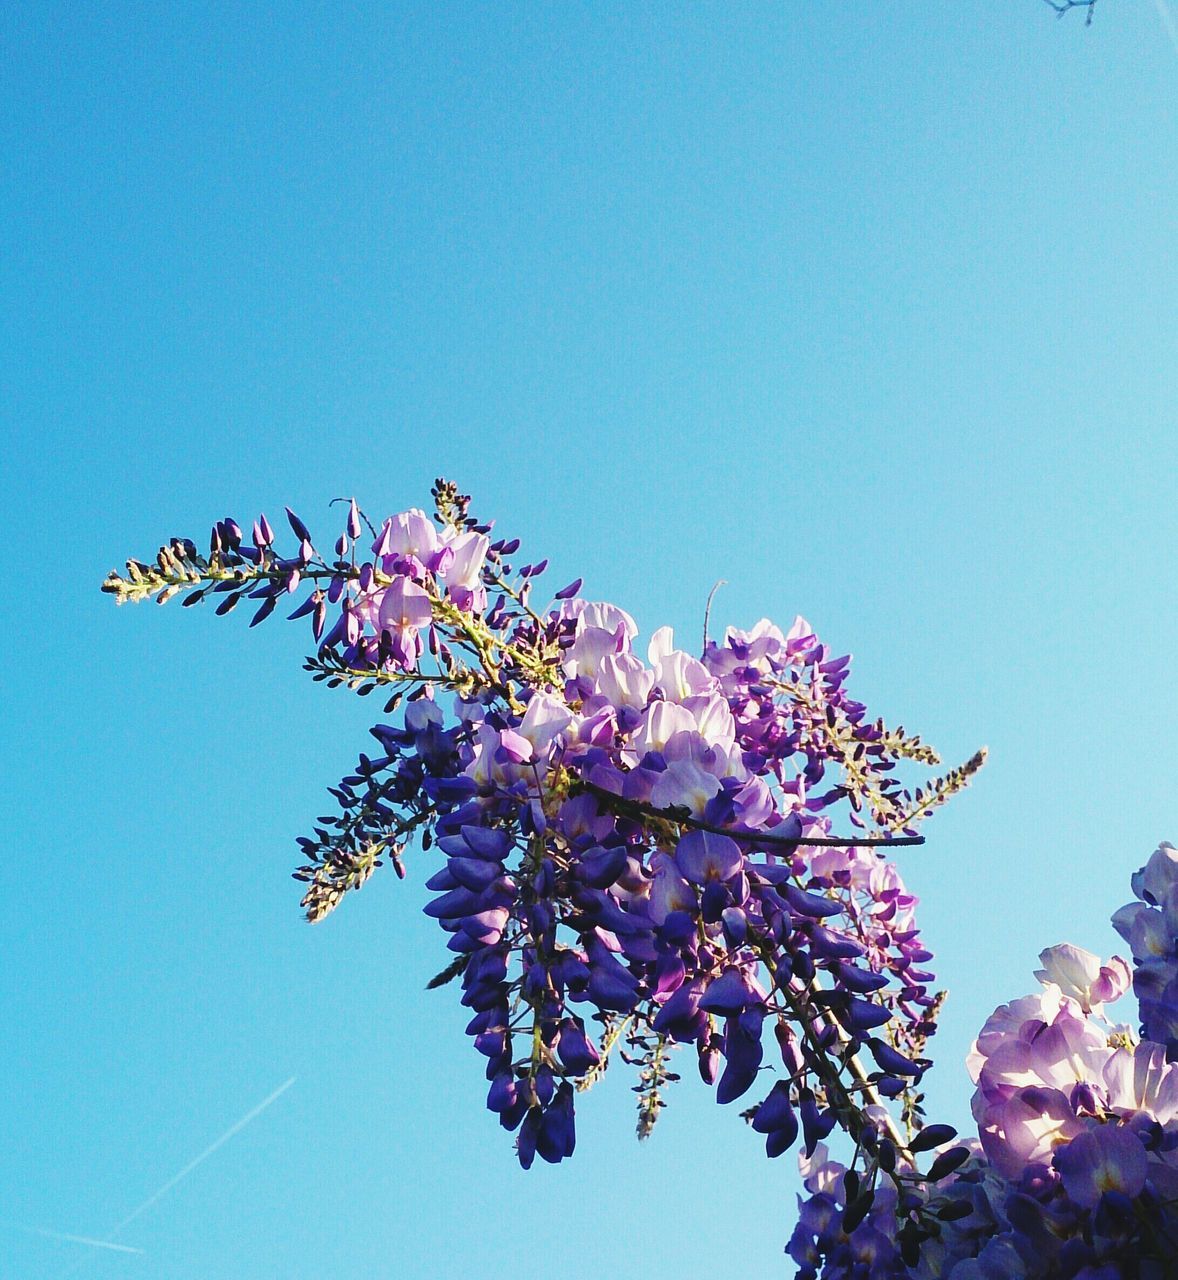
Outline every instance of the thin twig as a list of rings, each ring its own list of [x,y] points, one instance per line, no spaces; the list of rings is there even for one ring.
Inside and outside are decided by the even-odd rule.
[[[703,626],[703,652],[706,653],[709,641],[709,626],[711,610],[714,597],[720,587],[727,584],[727,580],[720,579],[715,582],[710,591],[706,602]]]

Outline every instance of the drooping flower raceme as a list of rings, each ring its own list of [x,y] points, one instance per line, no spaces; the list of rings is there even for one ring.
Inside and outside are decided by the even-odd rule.
[[[216,601],[219,615],[252,600],[255,625],[282,607],[310,622],[317,648],[305,665],[317,681],[388,697],[372,751],[331,791],[339,809],[302,841],[306,914],[319,921],[385,861],[402,874],[412,842],[431,858],[426,913],[438,922],[453,959],[435,982],[458,981],[471,1040],[487,1077],[487,1106],[514,1137],[520,1163],[563,1160],[575,1149],[575,1099],[618,1051],[638,1068],[639,1134],[648,1134],[664,1104],[677,1049],[687,1049],[721,1104],[752,1098],[744,1113],[774,1157],[800,1140],[808,1162],[820,1162],[823,1140],[842,1130],[855,1146],[829,1218],[864,1266],[897,1265],[936,1236],[938,1187],[972,1155],[968,1147],[944,1149],[953,1131],[925,1123],[917,1090],[940,1002],[909,894],[886,848],[916,842],[919,821],[969,780],[983,756],[913,791],[898,780],[899,765],[938,763],[921,739],[889,729],[846,691],[850,659],[831,652],[800,617],[784,632],[766,620],[687,653],[664,627],[643,647],[634,620],[618,606],[584,599],[575,581],[542,606],[533,601],[546,560],[512,568],[520,546],[473,519],[454,486],[438,482],[433,518],[414,508],[371,526],[354,502],[328,555],[297,516],[287,512],[295,547],[286,555],[264,516],[248,538],[232,519],[215,524],[207,556],[179,540],[103,584],[119,600]],[[1085,1016],[1119,979],[1073,960],[1058,967],[1070,1001]],[[1085,1053],[1089,1042],[1067,1022],[1058,1034]],[[1017,1114],[1003,1110],[994,1124],[1021,1136]]]

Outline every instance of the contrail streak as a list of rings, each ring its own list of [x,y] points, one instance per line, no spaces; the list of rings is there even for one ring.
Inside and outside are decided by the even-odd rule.
[[[2,1224],[9,1229],[18,1231],[48,1239],[78,1244],[130,1254],[143,1254],[144,1250],[111,1241],[10,1222],[6,1222]]]
[[[1155,5],[1160,19],[1177,53],[1178,51],[1178,24],[1166,0],[1155,0]]]
[[[110,1235],[118,1235],[127,1226],[158,1201],[222,1146],[254,1120],[295,1083],[297,1077],[291,1077],[221,1135],[211,1144],[150,1196],[134,1209],[111,1230]]]
[[[202,1163],[261,1114],[296,1082],[296,1077],[291,1077],[229,1128],[212,1143],[113,1227],[107,1235],[116,1237],[132,1222],[154,1205]],[[63,1273],[59,1280],[64,1280],[78,1272],[82,1263]],[[119,1249],[124,1247],[108,1243],[108,1247]],[[130,1250],[137,1253],[141,1250]]]

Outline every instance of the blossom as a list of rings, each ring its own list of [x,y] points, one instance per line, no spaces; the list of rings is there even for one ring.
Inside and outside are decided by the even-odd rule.
[[[1041,982],[1055,984],[1064,995],[1076,1000],[1086,1014],[1103,1005],[1119,999],[1129,987],[1131,975],[1127,963],[1119,957],[1114,957],[1106,964],[1102,964],[1098,956],[1071,944],[1062,944],[1042,950],[1039,959],[1044,968],[1034,973]]]
[[[715,775],[704,770],[689,760],[677,760],[670,762],[654,783],[651,790],[651,803],[659,808],[683,807],[698,818],[702,818],[708,802],[720,789],[720,781]]]
[[[470,611],[477,611],[485,607],[486,590],[482,583],[482,573],[489,547],[489,540],[486,535],[472,531],[460,535],[448,544],[451,557],[442,577],[448,594],[458,607]]]
[[[392,657],[402,668],[409,669],[415,665],[421,651],[419,632],[430,624],[432,617],[432,607],[426,591],[406,577],[397,576],[380,597],[378,620],[381,633],[390,636]]]
[[[388,518],[373,548],[374,552],[383,559],[413,558],[424,568],[438,550],[438,537],[434,524],[424,512],[416,507]]]
[[[703,830],[691,830],[679,840],[674,856],[676,864],[688,880],[699,885],[732,879],[742,867],[743,859],[739,845],[730,837]]]
[[[1104,1193],[1115,1191],[1129,1198],[1137,1197],[1143,1189],[1147,1173],[1147,1158],[1146,1151],[1139,1138],[1127,1128],[1115,1125],[1098,1125],[1086,1129],[1055,1153],[1054,1164],[1061,1174],[1065,1191],[1074,1202],[1084,1208],[1094,1208]]]

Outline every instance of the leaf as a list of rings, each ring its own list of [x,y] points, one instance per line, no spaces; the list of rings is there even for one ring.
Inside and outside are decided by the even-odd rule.
[[[465,955],[460,955],[449,965],[427,983],[426,990],[434,990],[446,985],[464,972],[468,964],[469,956]]]

